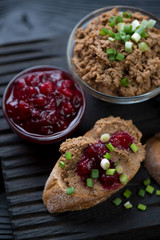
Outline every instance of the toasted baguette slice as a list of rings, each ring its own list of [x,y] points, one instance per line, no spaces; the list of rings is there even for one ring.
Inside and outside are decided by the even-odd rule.
[[[158,133],[147,141],[146,146],[146,157],[144,161],[144,165],[148,171],[150,175],[154,178],[156,182],[160,185],[160,133]]]
[[[61,156],[57,162],[50,175],[46,183],[43,194],[43,198],[44,204],[47,208],[50,213],[68,211],[79,210],[88,208],[93,206],[105,200],[109,197],[114,193],[121,189],[124,185],[121,184],[117,189],[113,190],[104,189],[101,184],[97,180],[94,184],[92,188],[86,187],[84,183],[76,172],[77,162],[79,162],[84,151],[88,147],[99,140],[101,135],[105,133],[113,134],[114,132],[121,131],[129,132],[128,133],[135,138],[139,150],[135,154],[131,151],[123,150],[116,148],[111,154],[114,159],[119,161],[125,173],[128,177],[128,181],[135,175],[138,170],[140,166],[140,162],[144,161],[145,155],[145,147],[140,142],[141,137],[142,135],[140,131],[133,125],[132,121],[123,120],[119,118],[109,117],[97,121],[93,129],[88,132],[82,137],[75,138],[71,139],[67,139],[60,147]],[[66,193],[66,188],[74,186],[75,192],[74,194],[68,195]],[[72,155],[72,160],[68,160],[64,157],[66,152],[70,152]],[[65,163],[65,168],[62,169],[59,165],[60,160]]]

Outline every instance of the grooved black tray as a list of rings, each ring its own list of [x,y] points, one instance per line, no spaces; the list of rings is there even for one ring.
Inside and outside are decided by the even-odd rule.
[[[2,167],[6,193],[12,226],[15,240],[21,240],[54,239],[58,240],[103,239],[157,239],[160,235],[160,197],[147,195],[143,200],[136,195],[137,188],[143,187],[142,182],[148,175],[142,164],[142,166],[138,173],[125,189],[129,188],[132,192],[131,200],[135,208],[128,211],[121,206],[117,207],[113,206],[111,201],[113,197],[103,203],[96,206],[90,209],[77,212],[68,212],[54,215],[50,215],[44,207],[41,198],[44,185],[49,174],[59,156],[58,150],[60,143],[49,145],[38,145],[26,142],[21,139],[10,130],[3,116],[2,107],[0,104],[0,156]],[[105,1],[93,1],[93,7],[90,0],[74,2],[68,0],[68,4],[63,1],[54,5],[55,1],[46,1],[45,9],[42,1],[36,1],[39,8],[39,12],[46,11],[50,14],[50,10],[58,16],[61,12],[65,11],[65,7],[69,11],[68,22],[66,11],[65,18],[61,20],[59,28],[50,36],[42,34],[37,38],[33,35],[32,39],[24,41],[23,36],[21,41],[16,38],[16,42],[4,43],[0,45],[0,102],[2,102],[2,95],[6,86],[9,81],[15,74],[24,69],[32,66],[45,64],[55,65],[67,69],[65,57],[66,45],[68,37],[72,27],[71,14],[73,19],[77,19],[81,17],[79,11],[83,12],[83,15],[92,10],[106,5]],[[112,115],[121,117],[127,119],[132,119],[137,126],[143,133],[143,142],[155,133],[160,131],[160,98],[159,96],[147,102],[128,106],[115,105],[103,102],[87,95],[87,107],[84,119],[76,131],[71,137],[82,135],[91,128],[98,119]],[[147,204],[148,208],[146,212],[141,212],[136,209],[136,205],[140,202]],[[146,1],[145,9],[150,10],[149,5],[151,1]],[[114,196],[120,196],[125,201],[122,195],[123,189]],[[156,5],[151,12],[159,14]],[[65,31],[59,31],[63,20],[64,27]],[[158,185],[152,180],[152,185],[158,188]],[[111,0],[106,3],[111,6]],[[158,6],[159,1],[153,1]],[[134,1],[139,6],[139,1]],[[32,3],[29,0],[27,6]],[[115,0],[115,4],[120,2]],[[130,5],[134,5],[132,0]],[[55,16],[55,22],[58,23]],[[141,6],[143,5],[144,1],[142,1]],[[30,31],[33,28],[29,27]]]

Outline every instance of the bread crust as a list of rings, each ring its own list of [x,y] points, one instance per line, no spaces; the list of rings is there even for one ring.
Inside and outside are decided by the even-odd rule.
[[[79,161],[83,151],[91,144],[97,141],[104,132],[114,133],[118,126],[119,130],[125,131],[129,133],[135,137],[139,149],[137,153],[137,157],[135,159],[135,153],[130,153],[130,162],[128,159],[128,152],[123,150],[116,150],[115,148],[114,155],[123,158],[122,164],[124,164],[125,172],[128,176],[128,181],[131,180],[138,170],[140,166],[140,162],[144,160],[145,154],[145,147],[139,142],[141,138],[142,134],[133,124],[131,120],[125,120],[118,118],[110,117],[108,118],[101,119],[96,122],[93,128],[89,131],[82,137],[71,139],[67,139],[60,147],[61,156],[57,162],[50,175],[45,185],[43,196],[43,200],[44,204],[50,213],[78,210],[85,209],[93,206],[107,199],[113,194],[125,186],[123,185],[119,185],[121,186],[114,190],[109,190],[103,189],[100,183],[96,183],[94,188],[91,191],[89,188],[85,188],[82,181],[80,181],[80,177],[76,174],[74,175],[76,163]],[[66,188],[72,186],[66,175],[66,172],[59,167],[59,163],[61,160],[66,161],[66,168],[73,168],[70,173],[79,189],[76,191],[77,187],[75,189],[75,193],[71,195],[66,195]],[[65,158],[65,152],[68,151],[76,154],[76,158],[73,154],[73,159],[67,161]]]

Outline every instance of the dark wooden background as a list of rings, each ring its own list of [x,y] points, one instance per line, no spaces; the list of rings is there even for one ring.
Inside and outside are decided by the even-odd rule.
[[[26,142],[22,140],[10,130],[3,116],[2,109],[2,95],[7,84],[15,74],[24,69],[33,66],[43,64],[49,64],[68,69],[66,61],[66,50],[67,40],[72,29],[77,22],[84,16],[91,11],[105,6],[116,5],[129,5],[139,7],[151,12],[160,18],[160,0],[148,0],[144,1],[132,0],[128,1],[122,0],[84,0],[80,1],[66,0],[29,0],[25,1],[19,0],[0,0],[0,158],[1,162],[0,171],[0,239],[4,240],[11,239],[21,240],[26,239],[34,240],[39,239],[57,239],[55,240],[76,239],[159,239],[160,235],[160,200],[155,196],[153,197],[147,196],[144,201],[148,206],[147,212],[138,212],[135,208],[128,212],[122,207],[114,208],[109,200],[91,209],[74,213],[66,213],[53,216],[47,213],[41,200],[42,191],[46,180],[59,155],[58,150],[60,144],[54,144],[47,146],[40,146]],[[160,98],[159,96],[147,102],[134,105],[126,106],[115,105],[102,102],[92,97],[87,94],[87,109],[83,120],[78,129],[72,136],[76,136],[81,135],[91,128],[97,119],[111,115],[133,120],[143,133],[143,142],[152,135],[160,130]],[[140,200],[136,195],[136,190],[141,184],[142,180],[148,176],[148,175],[143,165],[139,172],[129,184],[128,188],[132,189],[133,195],[132,201],[136,205]],[[159,187],[153,180],[153,185],[157,188]],[[117,196],[121,195],[121,191]]]

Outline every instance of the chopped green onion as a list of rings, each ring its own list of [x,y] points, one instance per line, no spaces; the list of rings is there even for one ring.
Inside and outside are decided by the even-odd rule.
[[[113,176],[116,170],[117,169],[107,169],[106,171],[106,175],[111,176]]]
[[[95,179],[99,178],[99,170],[97,169],[92,169],[91,172],[91,178],[95,178]]]
[[[93,187],[93,183],[91,178],[87,178],[87,187]]]
[[[132,143],[130,146],[131,149],[134,153],[138,151],[138,149],[139,149],[135,143]]]
[[[115,37],[115,33],[111,30],[109,30],[109,33],[110,37],[114,38]]]
[[[145,32],[141,34],[141,37],[144,38],[148,37],[148,34]]]
[[[125,87],[129,86],[129,83],[128,78],[124,78],[120,80],[120,82],[121,86]]]
[[[125,25],[124,28],[125,33],[132,33],[132,25]]]
[[[159,196],[160,196],[160,190],[156,190],[156,195]]]
[[[102,137],[100,139],[102,143],[103,141],[103,143],[108,141],[110,138],[111,137],[109,133],[106,133],[100,136]]]
[[[145,28],[141,26],[135,31],[135,32],[139,34],[140,36],[145,32]]]
[[[123,40],[124,40],[126,36],[126,33],[122,30],[119,31],[119,33],[122,41]]]
[[[114,20],[110,22],[109,25],[110,27],[114,27],[116,24],[115,20]]]
[[[121,199],[117,197],[118,198],[116,198],[111,202],[117,206],[119,206],[121,204],[122,200]]]
[[[116,166],[116,171],[118,174],[122,174],[123,170],[124,169],[120,166]]]
[[[121,36],[120,33],[116,33],[115,36],[116,41],[117,40],[121,40]]]
[[[110,37],[108,39],[109,41],[114,42],[116,40],[114,38]]]
[[[145,28],[147,28],[148,22],[148,20],[143,20],[140,25]]]
[[[114,54],[112,55],[116,55],[116,50],[112,48],[110,48],[106,50],[106,53],[109,55]]]
[[[123,61],[125,57],[123,54],[119,53],[116,55],[116,59],[120,61]]]
[[[109,160],[111,159],[111,155],[108,153],[106,153],[103,157]]]
[[[132,49],[133,43],[128,41],[126,41],[125,44],[125,51],[131,53],[132,53]]]
[[[132,18],[132,14],[130,12],[126,11],[127,12],[123,12],[123,17],[128,18]]]
[[[63,168],[65,167],[65,163],[62,161],[60,161],[59,164],[60,167]]]
[[[112,144],[110,143],[105,146],[112,152],[114,151],[114,148]]]
[[[123,30],[124,30],[125,23],[118,23],[117,25],[118,31]]]
[[[123,196],[127,198],[127,199],[131,196],[132,192],[131,191],[127,189],[127,191],[126,189],[123,193]]]
[[[72,154],[70,152],[66,152],[65,155],[65,156],[67,160],[71,160],[72,158]]]
[[[134,206],[129,202],[131,201],[127,201],[124,205],[125,208],[128,209],[132,208]]]
[[[152,29],[156,23],[156,21],[152,19],[151,18],[148,22],[147,28]]]
[[[138,196],[143,197],[145,196],[145,190],[143,189],[139,189],[138,194]]]
[[[132,27],[132,31],[136,31],[135,30],[139,25],[140,27],[140,24],[138,20],[137,19],[135,20],[131,23]]]
[[[153,194],[154,191],[154,187],[150,186],[152,185],[147,185],[146,189],[145,189],[147,193],[152,194]]]
[[[105,158],[101,160],[100,165],[104,170],[105,170],[109,169],[110,165],[110,163],[108,159]]]
[[[147,51],[149,48],[147,44],[148,43],[142,42],[138,44],[139,49],[143,52]]]
[[[147,178],[147,179],[143,181],[144,185],[146,186],[150,184],[151,182],[150,178]]]
[[[117,166],[119,163],[117,160],[114,164],[114,166]]]
[[[74,193],[75,192],[74,187],[71,187],[66,189],[66,194],[69,195]]]
[[[111,54],[113,55],[109,55],[109,60],[111,61],[115,61],[116,60],[115,55]]]
[[[137,210],[138,209],[142,211],[145,211],[147,208],[147,206],[142,204],[140,204],[137,206]]]
[[[121,16],[122,15],[118,15],[116,18],[116,21],[119,23],[123,22],[123,20]]]
[[[112,17],[107,21],[111,22],[116,18],[114,16],[110,16]]]
[[[120,175],[119,179],[122,184],[126,184],[128,180],[128,178],[126,174],[121,174],[123,175]]]
[[[131,37],[131,39],[137,43],[141,38],[142,37],[138,34],[140,33],[135,32]]]
[[[106,36],[109,32],[110,31],[105,28],[103,28],[100,30],[100,34],[103,36]]]
[[[129,41],[131,37],[130,37],[129,33],[128,36],[127,34],[123,40],[125,41],[123,42]]]

